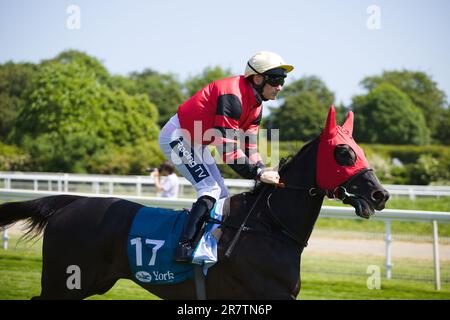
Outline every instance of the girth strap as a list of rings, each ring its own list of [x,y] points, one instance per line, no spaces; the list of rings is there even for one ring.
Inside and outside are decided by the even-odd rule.
[[[194,278],[196,293],[197,300],[206,300],[207,298],[206,294],[205,277],[203,271],[203,267],[200,265],[194,265]]]

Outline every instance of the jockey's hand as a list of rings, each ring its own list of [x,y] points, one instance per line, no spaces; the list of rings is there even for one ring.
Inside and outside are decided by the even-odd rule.
[[[280,179],[280,177],[277,169],[275,168],[264,168],[259,178],[260,181],[264,183],[271,184],[278,184]]]

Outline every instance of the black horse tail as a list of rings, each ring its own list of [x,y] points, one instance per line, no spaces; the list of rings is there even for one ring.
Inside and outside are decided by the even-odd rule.
[[[84,197],[69,195],[58,195],[54,196],[44,197],[28,201],[16,202],[10,202],[0,205],[0,227],[7,227],[21,220],[26,219],[28,223],[25,237],[31,236],[31,238],[35,237],[43,231],[47,224],[50,217],[56,212],[74,201]]]

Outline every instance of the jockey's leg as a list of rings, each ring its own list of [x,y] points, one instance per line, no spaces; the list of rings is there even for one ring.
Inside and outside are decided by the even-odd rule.
[[[229,197],[229,192],[227,187],[226,187],[224,179],[216,163],[209,150],[206,146],[203,146],[203,157],[205,165],[215,181],[216,181],[219,186],[221,190],[221,195],[220,193],[219,199],[221,199]]]
[[[228,191],[223,178],[208,148],[204,146],[201,148],[195,148],[196,154],[201,151],[202,153],[201,159],[210,177],[203,182],[194,184],[199,197],[193,207],[175,253],[174,260],[180,262],[190,262],[192,259],[192,255],[203,234],[205,222],[210,214],[210,212],[214,206],[216,200],[223,198],[228,197]]]
[[[205,222],[211,210],[214,206],[216,200],[209,196],[205,195],[198,198],[194,204],[190,212],[182,234],[175,251],[173,259],[178,262],[192,262],[193,254],[203,234]]]
[[[181,262],[190,262],[192,259],[192,255],[201,236],[204,223],[215,203],[219,199],[228,194],[222,178],[218,169],[208,149],[201,145],[197,145],[191,146],[182,135],[177,134],[177,129],[179,129],[179,124],[176,118],[172,118],[163,128],[160,135],[159,140],[161,148],[164,153],[182,175],[193,185],[197,192],[198,200],[193,206],[184,229],[174,256],[174,260]]]

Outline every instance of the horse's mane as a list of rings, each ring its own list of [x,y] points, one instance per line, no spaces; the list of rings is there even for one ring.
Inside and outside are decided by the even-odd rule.
[[[278,171],[280,175],[286,170],[302,155],[306,149],[316,141],[318,140],[318,137],[305,143],[295,155],[289,155],[286,157],[281,159],[278,165]],[[267,185],[265,184],[257,181],[252,191],[250,192],[253,194],[257,194]]]

